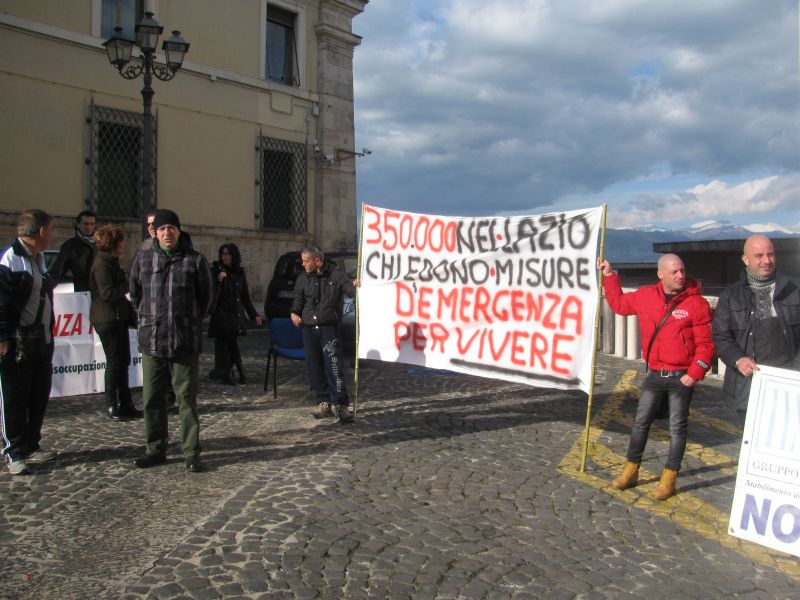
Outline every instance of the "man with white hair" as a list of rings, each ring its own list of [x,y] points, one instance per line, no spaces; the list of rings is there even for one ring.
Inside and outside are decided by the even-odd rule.
[[[752,235],[745,241],[742,258],[745,268],[739,281],[732,284],[720,294],[713,322],[713,338],[720,358],[727,367],[722,390],[735,406],[740,425],[744,425],[753,373],[762,365],[800,370],[800,288],[798,282],[778,273],[773,241],[762,235]]]
[[[622,292],[620,280],[608,261],[598,261],[598,267],[604,275],[603,283],[607,301],[614,312],[623,315],[638,315],[642,341],[642,355],[648,369],[641,391],[622,474],[610,484],[621,491],[634,486],[638,483],[639,468],[651,425],[665,399],[669,405],[670,444],[667,460],[658,485],[652,495],[655,500],[664,500],[675,494],[677,478],[687,443],[689,407],[695,383],[704,377],[714,356],[714,349],[711,337],[711,311],[708,303],[700,293],[699,285],[695,280],[687,278],[683,261],[676,254],[665,254],[659,259],[657,274],[660,282],[626,293]]]
[[[52,335],[53,311],[53,289],[56,283],[46,270],[43,252],[49,245],[52,235],[53,223],[50,215],[40,209],[31,209],[21,213],[18,219],[17,237],[12,244],[0,249],[0,428],[2,432],[2,452],[11,475],[29,474],[28,463],[44,462],[53,458],[54,453],[40,446],[42,427],[51,388],[54,345]]]

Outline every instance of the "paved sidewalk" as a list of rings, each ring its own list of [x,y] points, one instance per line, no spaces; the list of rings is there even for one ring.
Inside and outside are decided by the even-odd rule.
[[[661,504],[648,499],[666,454],[668,435],[654,428],[646,451],[641,486],[621,493],[608,487],[623,459],[640,375],[638,363],[604,356],[599,357],[589,461],[585,474],[578,471],[586,405],[586,394],[543,389],[383,363],[362,366],[356,423],[347,426],[311,418],[303,364],[280,361],[278,399],[262,391],[266,333],[254,330],[243,341],[249,384],[233,388],[206,379],[214,356],[203,354],[200,398],[203,456],[209,471],[199,474],[186,473],[177,442],[177,416],[170,416],[171,440],[169,465],[142,471],[130,464],[142,450],[142,422],[113,423],[104,414],[100,395],[52,400],[45,423],[44,442],[60,454],[27,478],[0,474],[0,597],[9,599],[162,598],[442,598],[796,598],[800,575],[798,559],[729,537],[726,532],[740,438],[731,411],[722,400],[719,380],[700,384],[693,405],[689,449],[678,481],[680,494]]]

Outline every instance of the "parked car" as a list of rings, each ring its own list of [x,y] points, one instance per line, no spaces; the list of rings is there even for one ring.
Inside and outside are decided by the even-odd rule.
[[[50,271],[55,263],[59,254],[59,250],[51,249],[44,250],[45,265],[48,271]]]
[[[272,279],[268,285],[264,308],[264,313],[267,319],[276,318],[289,318],[295,282],[303,268],[299,250],[281,255],[276,264]],[[355,351],[355,302],[353,298],[346,298],[342,310],[342,321],[341,332],[346,356],[352,356]],[[338,265],[353,279],[357,279],[358,259],[357,252],[335,252],[325,253],[325,261]]]
[[[71,270],[64,274],[63,280],[59,282],[54,291],[58,293],[70,293],[74,291],[74,286],[72,273]],[[47,270],[51,271],[57,259],[60,250],[50,249],[44,250],[45,265]]]

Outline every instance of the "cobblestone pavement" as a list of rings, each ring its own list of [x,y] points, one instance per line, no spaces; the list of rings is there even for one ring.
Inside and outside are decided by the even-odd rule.
[[[798,559],[729,537],[726,532],[740,438],[730,409],[723,404],[719,381],[703,382],[695,396],[688,449],[676,497],[658,504],[647,499],[667,453],[667,434],[654,428],[647,448],[640,487],[620,493],[608,487],[624,457],[634,406],[638,363],[599,356],[587,471],[579,472],[586,404],[584,393],[540,389],[387,363],[362,365],[356,423],[347,426],[312,419],[303,364],[280,361],[278,399],[262,391],[266,334],[256,330],[243,340],[249,384],[232,388],[203,378],[200,395],[204,474],[186,472],[176,440],[177,417],[172,415],[169,465],[137,471],[130,463],[142,450],[142,422],[115,423],[103,415],[100,395],[52,400],[45,423],[44,440],[59,456],[26,478],[0,474],[0,598],[138,598],[442,598],[796,598],[800,575]],[[207,373],[213,356],[204,354],[201,373]]]

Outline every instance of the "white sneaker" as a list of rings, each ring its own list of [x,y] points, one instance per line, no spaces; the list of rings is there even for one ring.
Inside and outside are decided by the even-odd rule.
[[[8,462],[8,469],[11,475],[21,475],[30,473],[24,460],[18,459]]]
[[[31,453],[24,458],[28,463],[37,464],[49,461],[56,457],[56,453],[55,452],[41,448],[39,448]]]

